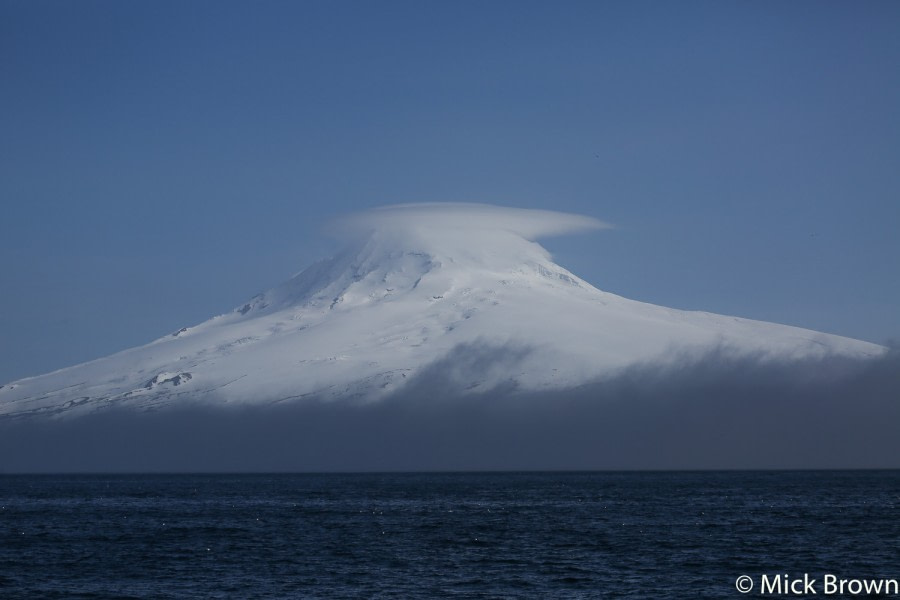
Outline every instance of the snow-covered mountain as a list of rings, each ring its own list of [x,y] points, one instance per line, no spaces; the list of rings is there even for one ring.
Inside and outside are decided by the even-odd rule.
[[[720,348],[772,358],[792,358],[838,354],[862,357],[882,355],[884,348],[873,344],[799,328],[701,312],[682,311],[635,301],[599,290],[553,262],[548,252],[534,241],[538,237],[603,227],[601,222],[579,215],[468,204],[428,204],[386,207],[343,220],[339,229],[353,241],[344,253],[314,265],[279,286],[254,297],[231,312],[178,331],[150,343],[94,361],[0,386],[0,416],[82,415],[113,406],[149,409],[183,403],[256,404],[355,397],[362,401],[375,401],[401,388],[421,370],[451,353],[482,347],[504,348],[507,359],[491,367],[456,373],[460,389],[484,390],[511,383],[523,389],[565,388],[608,375],[635,363],[666,362],[681,354]]]

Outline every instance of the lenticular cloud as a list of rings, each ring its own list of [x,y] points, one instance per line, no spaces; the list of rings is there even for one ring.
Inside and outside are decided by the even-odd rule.
[[[427,229],[439,229],[444,232],[456,230],[509,232],[529,240],[552,236],[609,228],[609,224],[588,216],[545,210],[514,208],[472,203],[423,203],[386,206],[348,216],[338,221],[338,230],[354,234],[367,233],[371,231],[397,231]]]

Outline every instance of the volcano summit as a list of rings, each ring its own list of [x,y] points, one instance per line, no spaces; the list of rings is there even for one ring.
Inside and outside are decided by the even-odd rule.
[[[252,298],[231,312],[148,343],[98,360],[0,386],[0,417],[82,415],[115,406],[146,410],[197,402],[220,405],[257,404],[354,398],[368,403],[401,389],[421,371],[442,358],[477,346],[504,347],[505,360],[480,368],[449,373],[460,390],[486,391],[500,385],[525,390],[565,389],[611,375],[631,365],[670,361],[673,357],[720,348],[742,355],[773,359],[827,356],[874,357],[883,354],[882,346],[804,329],[708,313],[669,309],[603,292],[556,264],[535,239],[606,227],[603,222],[577,215],[474,204],[417,204],[386,207],[343,219],[336,229],[350,240],[345,251],[331,259],[316,263],[281,285]]]

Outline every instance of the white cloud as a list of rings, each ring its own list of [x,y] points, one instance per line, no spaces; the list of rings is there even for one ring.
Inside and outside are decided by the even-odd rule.
[[[338,231],[354,234],[376,230],[398,231],[438,229],[444,231],[454,230],[475,231],[496,231],[512,233],[532,241],[544,237],[575,233],[607,228],[612,226],[592,217],[555,211],[515,208],[473,203],[423,203],[385,206],[339,219],[337,223]]]

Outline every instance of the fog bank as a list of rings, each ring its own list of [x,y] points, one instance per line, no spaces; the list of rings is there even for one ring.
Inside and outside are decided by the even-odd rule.
[[[780,362],[733,356],[721,350],[701,357],[687,357],[665,368],[653,365],[632,368],[616,377],[560,392],[523,393],[509,385],[479,392],[459,389],[458,382],[472,380],[473,371],[492,371],[517,358],[528,349],[464,346],[427,368],[399,393],[381,402],[363,405],[352,402],[310,403],[234,409],[192,408],[154,413],[111,411],[71,420],[0,422],[0,472],[176,472],[506,470],[900,468],[900,354],[895,349],[880,359],[861,361],[841,358]]]

